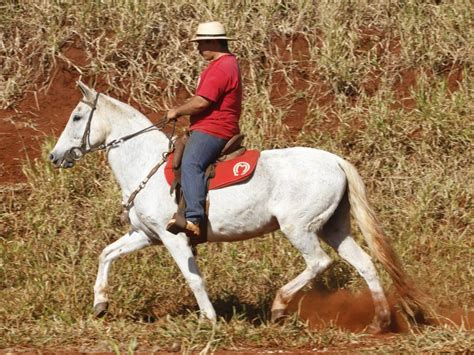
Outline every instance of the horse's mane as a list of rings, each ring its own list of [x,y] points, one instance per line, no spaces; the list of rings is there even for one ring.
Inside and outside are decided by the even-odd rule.
[[[134,127],[131,133],[138,131],[145,128],[150,127],[157,122],[152,122],[150,119],[137,109],[129,104],[112,97],[104,94],[102,97],[106,99],[103,102],[107,105],[109,110],[116,113],[115,117],[119,116]],[[148,130],[161,139],[165,139],[168,143],[168,139],[165,133],[161,131],[160,127],[155,128],[157,129]]]
[[[151,121],[141,112],[140,111],[129,104],[112,97],[105,94],[100,94],[106,99],[105,101],[110,108],[119,112],[120,113],[125,113],[127,118],[131,119],[135,119],[139,117],[145,120],[149,123],[151,123]]]

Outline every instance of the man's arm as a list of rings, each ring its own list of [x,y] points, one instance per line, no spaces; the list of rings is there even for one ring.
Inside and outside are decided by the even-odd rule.
[[[208,100],[201,96],[196,95],[183,104],[175,108],[170,109],[167,113],[167,119],[171,120],[179,118],[181,116],[198,114],[206,109],[210,106],[212,102]]]

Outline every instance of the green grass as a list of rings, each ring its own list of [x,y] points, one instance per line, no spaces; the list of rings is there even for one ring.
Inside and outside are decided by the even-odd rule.
[[[99,83],[113,96],[123,96],[159,112],[170,106],[180,89],[192,93],[202,62],[190,44],[186,42],[200,20],[221,19],[238,40],[230,45],[240,58],[245,80],[245,102],[241,124],[249,147],[262,149],[300,145],[322,148],[340,154],[355,164],[366,182],[370,197],[408,272],[431,297],[436,308],[472,310],[473,250],[472,208],[474,87],[472,77],[473,18],[468,1],[424,2],[411,0],[403,2],[331,1],[248,2],[190,2],[118,1],[112,6],[107,2],[6,2],[0,6],[0,107],[13,107],[30,91],[42,92],[47,87],[56,63],[65,59],[64,52],[73,42],[80,44],[90,61],[72,65],[91,84]],[[129,229],[120,220],[120,194],[102,154],[91,155],[71,170],[54,170],[45,158],[54,141],[45,141],[43,159],[25,164],[26,185],[2,187],[0,218],[0,348],[58,348],[119,351],[168,350],[178,343],[183,351],[252,348],[429,352],[446,350],[467,351],[474,341],[472,331],[453,325],[426,328],[406,334],[376,338],[331,327],[316,332],[294,317],[279,326],[268,322],[269,310],[275,291],[303,269],[303,260],[279,233],[243,243],[200,246],[198,263],[207,281],[209,294],[221,317],[216,326],[197,320],[195,300],[169,255],[159,247],[121,258],[111,269],[110,285],[111,313],[105,320],[94,320],[90,314],[97,263],[101,250]],[[314,282],[319,288],[360,290],[365,285],[352,268],[336,258],[335,265]],[[302,129],[293,130],[286,125],[296,104],[303,102],[307,105]],[[457,86],[447,79],[457,71],[462,72]],[[406,79],[409,72],[416,72],[416,81],[410,85]],[[293,44],[298,42],[308,44],[302,54]],[[381,273],[385,286],[390,286],[387,274]],[[273,96],[277,85],[283,97]]]

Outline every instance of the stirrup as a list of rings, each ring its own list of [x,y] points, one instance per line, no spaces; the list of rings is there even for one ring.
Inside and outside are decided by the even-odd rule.
[[[166,230],[173,234],[177,234],[183,232],[189,237],[193,237],[195,238],[200,236],[200,228],[198,224],[195,224],[190,221],[186,220],[183,216],[175,213],[166,226]]]

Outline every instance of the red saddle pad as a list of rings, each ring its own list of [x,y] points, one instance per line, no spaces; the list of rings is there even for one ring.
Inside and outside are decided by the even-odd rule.
[[[216,167],[215,177],[210,180],[209,188],[210,190],[225,187],[236,183],[245,181],[251,177],[254,171],[260,155],[260,151],[254,150],[247,150],[244,154],[233,159],[218,163]],[[165,175],[167,182],[171,185],[174,179],[174,174],[172,168],[172,163],[174,154],[171,154],[168,159],[165,169]]]

